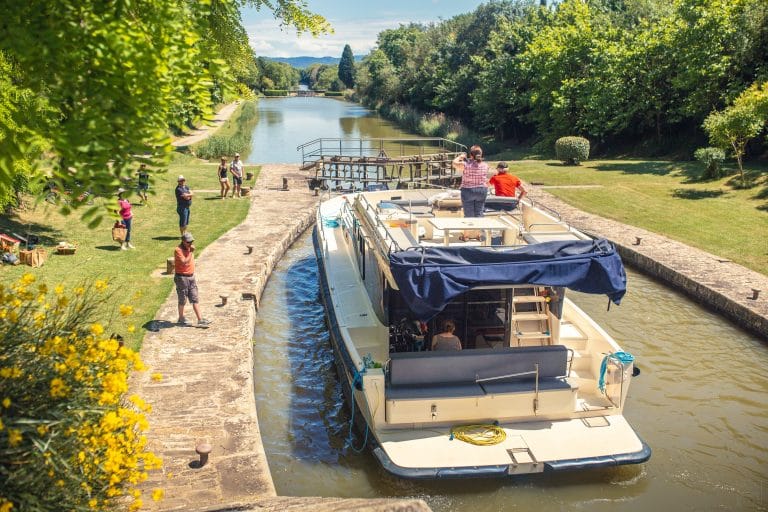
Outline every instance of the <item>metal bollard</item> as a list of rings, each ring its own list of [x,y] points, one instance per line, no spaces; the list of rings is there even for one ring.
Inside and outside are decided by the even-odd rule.
[[[199,454],[200,458],[198,467],[203,467],[207,463],[209,454],[212,450],[212,446],[209,444],[204,442],[197,445],[195,450]]]
[[[757,300],[761,291],[760,289],[754,289],[753,287],[752,291],[753,293],[752,297],[749,298],[752,300]]]
[[[223,306],[227,304],[228,300],[228,295],[220,295],[221,301],[222,301],[221,304]]]
[[[284,177],[282,179],[282,190],[287,191],[288,189],[288,178]]]
[[[640,237],[636,237],[636,241],[632,244],[634,245],[638,245],[639,246],[641,244],[642,238]]]

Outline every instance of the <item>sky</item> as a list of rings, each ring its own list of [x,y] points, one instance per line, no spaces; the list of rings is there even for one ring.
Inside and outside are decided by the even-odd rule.
[[[349,44],[355,55],[365,55],[374,47],[377,36],[383,30],[392,29],[411,22],[428,23],[451,18],[456,15],[471,12],[484,1],[478,0],[307,0],[307,6],[312,12],[324,16],[333,26],[336,33],[315,38],[308,34],[298,37],[295,30],[288,27],[281,29],[279,23],[268,9],[244,8],[242,12],[243,24],[248,34],[251,45],[258,56],[272,57],[323,56],[340,57],[345,44]]]

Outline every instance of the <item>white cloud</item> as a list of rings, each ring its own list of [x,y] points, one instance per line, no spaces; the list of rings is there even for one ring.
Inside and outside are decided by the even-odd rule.
[[[280,57],[310,56],[319,57],[329,56],[340,57],[345,44],[349,44],[355,55],[365,55],[375,46],[377,35],[384,30],[394,28],[407,22],[394,20],[373,20],[339,21],[329,20],[335,30],[334,34],[320,36],[316,38],[308,34],[297,36],[295,30],[287,27],[282,30],[275,19],[266,19],[244,24],[249,37],[251,45],[259,56]]]

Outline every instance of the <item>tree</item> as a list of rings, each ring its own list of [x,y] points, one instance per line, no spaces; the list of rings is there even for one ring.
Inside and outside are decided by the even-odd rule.
[[[235,79],[226,63],[232,60],[237,74],[258,81],[248,60],[238,7],[244,3],[270,8],[283,23],[293,25],[299,31],[317,33],[330,30],[325,19],[307,11],[303,0],[219,0],[212,2],[165,0],[61,0],[53,3],[46,0],[0,0],[0,51],[14,67],[14,88],[30,92],[35,108],[19,103],[14,96],[0,98],[0,198],[13,189],[17,174],[29,157],[29,149],[42,141],[54,156],[48,178],[77,197],[87,190],[97,196],[112,196],[123,179],[131,175],[137,160],[162,166],[171,150],[168,125],[183,126],[192,120],[210,115],[214,104]],[[88,208],[81,217],[95,227],[109,209],[99,205]],[[83,205],[75,201],[61,207],[64,212]]]
[[[713,111],[704,121],[703,126],[708,133],[712,144],[723,149],[732,149],[738,164],[742,186],[747,186],[742,163],[747,143],[753,138],[760,134],[768,121],[768,81],[761,84],[755,83],[736,98],[731,105],[722,111]]]
[[[355,84],[355,68],[354,57],[350,47],[347,43],[344,48],[338,68],[338,77],[344,84],[348,88],[353,88]]]

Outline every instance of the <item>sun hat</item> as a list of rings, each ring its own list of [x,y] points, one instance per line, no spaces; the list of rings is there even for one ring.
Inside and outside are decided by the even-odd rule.
[[[125,188],[119,187],[121,188],[118,188],[117,192],[118,194],[123,193],[127,191]]]
[[[194,238],[192,234],[188,232],[185,232],[182,236],[182,240],[190,243],[194,241]]]
[[[183,175],[179,175],[178,180],[179,181],[185,181],[185,177]]]

